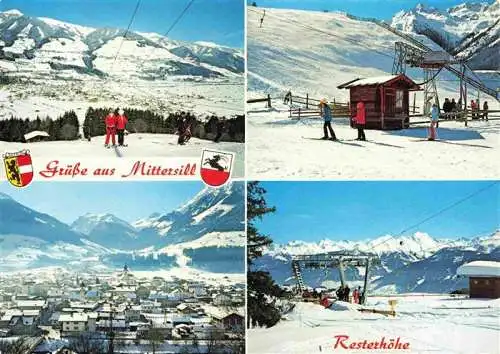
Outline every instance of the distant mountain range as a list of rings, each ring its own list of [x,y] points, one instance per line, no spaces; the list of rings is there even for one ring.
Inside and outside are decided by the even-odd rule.
[[[151,268],[189,265],[212,271],[243,272],[245,239],[244,230],[244,183],[235,182],[218,189],[205,188],[188,203],[171,212],[154,214],[150,217],[130,224],[111,214],[84,214],[69,226],[48,215],[40,213],[22,205],[6,194],[0,194],[0,254],[3,258],[0,262],[0,268],[35,267],[65,263],[70,259],[76,263],[101,263],[114,266],[126,263],[132,266],[136,264],[143,268]]]
[[[109,28],[94,28],[77,25],[48,18],[28,16],[17,10],[0,12],[0,60],[8,62],[23,59],[22,71],[33,76],[44,75],[59,75],[70,71],[72,76],[99,75],[111,75],[123,77],[133,77],[150,80],[162,79],[168,76],[184,76],[208,78],[241,75],[244,71],[244,58],[241,50],[230,48],[207,42],[192,42],[176,41],[155,33],[127,32],[123,29]],[[115,56],[121,45],[120,54],[115,63]],[[122,39],[126,33],[126,41]]]
[[[500,25],[500,3],[496,1],[491,4],[485,3],[476,3],[468,2],[443,10],[419,4],[412,10],[399,12],[393,17],[391,26],[399,30],[425,36],[450,53],[464,59],[468,60],[468,64],[475,70],[500,70]]]
[[[292,255],[314,254],[338,251],[347,251],[357,253],[372,252],[378,254],[381,264],[370,268],[371,287],[374,291],[382,293],[407,292],[426,292],[441,293],[467,287],[467,279],[456,276],[456,269],[462,264],[476,260],[493,260],[500,261],[500,231],[496,232],[489,236],[470,239],[444,240],[435,239],[424,233],[417,233],[413,235],[397,237],[385,236],[371,240],[357,241],[341,241],[325,240],[317,242],[311,242],[293,241],[283,245],[274,245],[266,251],[263,257],[256,260],[254,268],[269,271],[274,279],[280,284],[296,284],[291,269]],[[318,287],[329,281],[338,282],[340,278],[337,269],[303,269],[302,273],[306,284],[313,287]],[[348,268],[345,273],[350,284],[361,284],[364,276],[364,268]]]

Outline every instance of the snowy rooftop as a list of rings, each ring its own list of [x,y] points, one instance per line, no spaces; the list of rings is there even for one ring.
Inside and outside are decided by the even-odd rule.
[[[387,82],[394,79],[400,75],[386,75],[384,76],[380,76],[367,78],[363,79],[359,79],[347,84],[341,85],[343,88],[347,88],[357,86],[373,85],[380,84]]]
[[[61,322],[86,322],[88,318],[87,314],[81,313],[75,313],[71,315],[67,314],[61,314],[59,317],[58,321]]]
[[[457,274],[460,275],[470,276],[485,277],[500,277],[500,262],[490,261],[472,261],[474,262],[467,263],[461,266],[457,270]]]
[[[25,134],[24,137],[26,141],[32,139],[36,137],[49,137],[49,135],[47,132],[43,131],[32,131],[32,132]]]

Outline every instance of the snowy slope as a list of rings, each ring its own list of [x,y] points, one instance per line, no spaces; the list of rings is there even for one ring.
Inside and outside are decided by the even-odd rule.
[[[178,136],[173,134],[159,134],[136,133],[125,136],[125,141],[128,145],[128,147],[105,150],[103,147],[105,136],[93,137],[91,143],[85,140],[69,141],[61,141],[33,143],[17,143],[0,141],[0,151],[19,151],[25,149],[31,149],[33,156],[36,156],[43,166],[51,159],[55,156],[64,157],[90,157],[101,156],[104,158],[122,158],[123,164],[130,167],[133,164],[132,159],[142,158],[146,157],[150,158],[159,157],[171,158],[178,157],[195,157],[197,162],[201,154],[203,148],[211,148],[235,153],[234,169],[232,176],[236,178],[240,178],[244,177],[245,159],[245,144],[241,143],[225,142],[216,143],[196,138],[192,138],[187,145],[177,145]]]
[[[400,37],[372,22],[354,18],[344,13],[327,13],[295,10],[267,9],[248,7],[248,90],[251,96],[261,97],[265,93],[282,98],[287,91],[303,96],[308,93],[310,97],[318,99],[323,97],[342,102],[348,102],[349,91],[336,89],[338,85],[359,78],[382,76],[391,73],[394,55],[394,42],[401,41]],[[445,97],[453,97],[458,95],[458,85],[450,74],[444,71],[438,77],[438,90]],[[424,82],[422,70],[409,69],[407,74],[417,83]],[[441,48],[424,35],[414,35],[416,39],[436,50]],[[259,26],[264,9],[266,13],[263,26]],[[423,98],[422,93],[417,93],[417,105]]]
[[[376,314],[358,312],[351,306],[338,306],[328,311],[318,304],[308,303],[297,303],[293,311],[286,315],[284,319],[272,328],[256,328],[248,330],[247,337],[248,353],[276,354],[281,353],[308,354],[330,352],[353,352],[366,354],[375,352],[386,353],[398,351],[394,349],[388,350],[359,349],[350,351],[339,347],[335,348],[336,336],[348,335],[347,343],[360,342],[380,342],[383,338],[386,343],[399,337],[401,343],[409,343],[409,349],[399,351],[423,354],[433,353],[454,354],[474,354],[481,353],[494,354],[498,353],[498,313],[500,304],[498,300],[454,298],[443,296],[420,296],[416,294],[408,294],[408,296],[397,297],[396,317],[388,317]],[[389,298],[375,297],[368,299],[367,307],[387,311]]]
[[[445,10],[441,10],[420,4],[411,10],[398,12],[393,18],[391,25],[398,30],[423,35],[451,53],[469,60],[469,64],[473,69],[492,70],[500,70],[500,60],[497,54],[500,49],[500,6],[499,2],[485,3],[473,3],[467,2]]]
[[[323,121],[319,118],[295,120],[290,119],[287,108],[277,101],[271,111],[255,104],[249,112],[246,139],[247,147],[247,176],[251,179],[281,178],[290,179],[319,179],[362,180],[369,179],[380,180],[403,179],[407,180],[424,179],[456,179],[458,175],[466,179],[497,179],[500,161],[496,158],[500,144],[499,136],[500,128],[498,121],[481,122],[477,121],[470,123],[468,127],[453,121],[440,123],[438,134],[440,141],[434,142],[427,142],[428,132],[427,125],[423,124],[402,131],[366,131],[367,142],[356,142],[357,131],[349,126],[348,118],[337,118],[333,120],[333,128],[337,137],[342,142],[320,141],[314,140],[323,137]]]

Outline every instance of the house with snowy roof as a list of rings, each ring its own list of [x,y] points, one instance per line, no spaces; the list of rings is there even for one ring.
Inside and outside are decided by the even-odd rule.
[[[500,262],[492,261],[475,261],[464,264],[457,269],[457,275],[469,277],[469,294],[470,298],[500,298]]]
[[[421,90],[420,86],[403,73],[398,75],[389,75],[366,78],[358,78],[342,84],[337,87],[340,89],[349,89],[350,93],[350,108],[351,118],[356,117],[357,113],[356,111],[358,102],[363,102],[365,107],[366,123],[366,129],[401,129],[409,127],[409,106],[410,108],[409,92]],[[352,119],[351,120],[351,126],[353,126]]]

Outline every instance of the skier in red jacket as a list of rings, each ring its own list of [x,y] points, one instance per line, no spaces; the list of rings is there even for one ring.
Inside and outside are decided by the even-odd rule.
[[[125,145],[124,144],[124,134],[128,120],[123,110],[120,110],[118,115],[117,116],[116,121],[116,125],[118,137],[118,145],[121,146],[127,146]]]
[[[116,146],[115,136],[116,132],[117,117],[118,113],[117,111],[113,112],[112,109],[107,116],[105,118],[106,132],[105,147],[109,147],[109,144],[110,136],[113,146]]]
[[[366,123],[366,115],[365,106],[364,102],[361,101],[357,103],[356,108],[356,116],[354,117],[354,121],[356,125],[356,127],[358,131],[358,136],[356,140],[366,141],[364,130]]]

